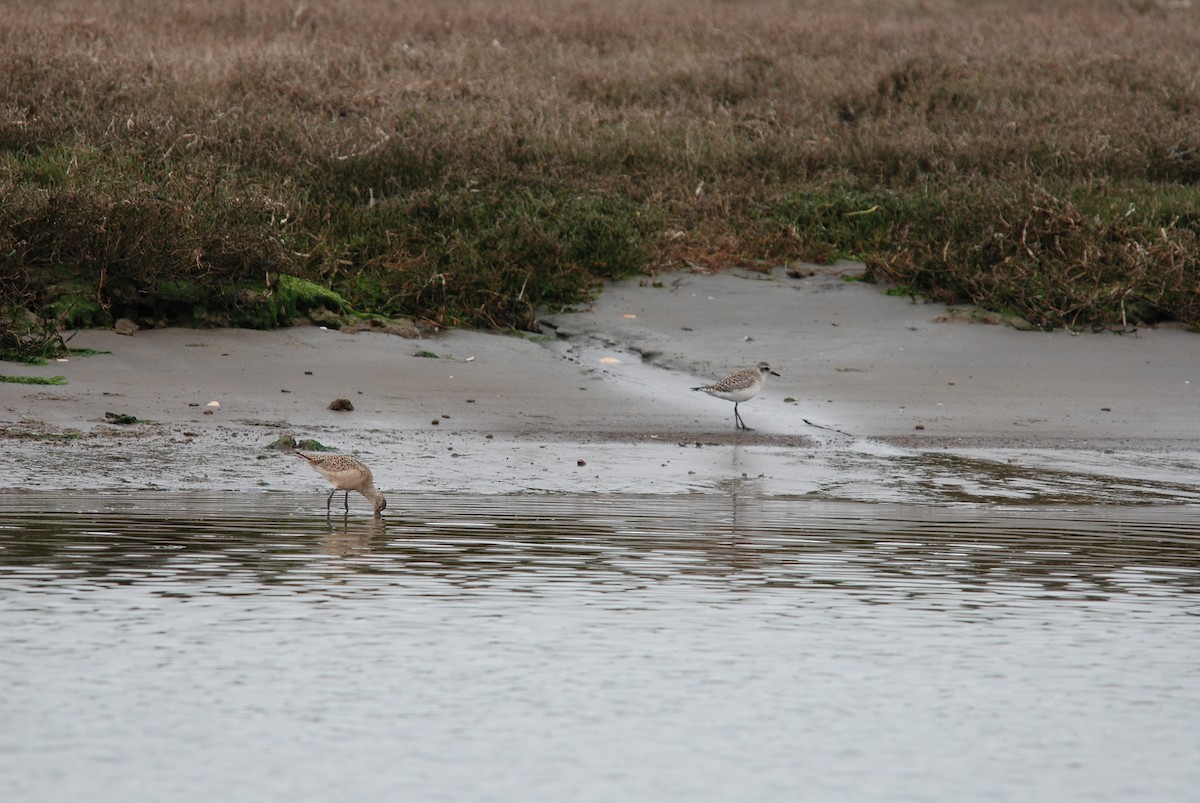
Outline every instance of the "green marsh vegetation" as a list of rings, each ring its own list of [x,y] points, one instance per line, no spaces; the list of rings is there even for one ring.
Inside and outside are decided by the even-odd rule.
[[[65,377],[61,375],[57,375],[52,377],[38,377],[16,376],[0,374],[0,382],[8,383],[38,385],[67,385]]]
[[[404,316],[449,325],[531,329],[537,308],[584,300],[602,279],[673,267],[777,264],[785,260],[862,259],[871,278],[896,283],[914,294],[1019,314],[1038,326],[1122,325],[1169,320],[1200,324],[1200,4],[1147,0],[859,0],[849,3],[808,0],[412,0],[356,0],[327,4],[231,0],[165,6],[129,0],[12,0],[0,24],[0,328],[7,351],[47,352],[59,327],[103,325],[124,316],[143,324],[279,326],[301,316],[336,324],[358,315]]]

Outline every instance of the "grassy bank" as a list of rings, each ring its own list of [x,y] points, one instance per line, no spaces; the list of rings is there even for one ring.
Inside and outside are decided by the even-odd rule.
[[[866,261],[872,274],[927,296],[1011,310],[1042,326],[1200,320],[1200,7],[1168,2],[819,2],[664,0],[414,0],[351,0],[326,7],[293,2],[225,0],[160,8],[133,0],[13,0],[0,34],[0,350],[53,345],[46,322],[79,327],[131,316],[143,324],[192,323],[274,326],[304,314],[346,315],[351,310],[471,326],[529,327],[537,308],[585,298],[599,279],[670,266],[760,264],[850,256]]]

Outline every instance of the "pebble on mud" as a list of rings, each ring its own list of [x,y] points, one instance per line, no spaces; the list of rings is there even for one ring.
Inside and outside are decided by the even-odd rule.
[[[343,398],[337,398],[328,405],[328,410],[341,411],[353,411],[354,407],[350,400]]]

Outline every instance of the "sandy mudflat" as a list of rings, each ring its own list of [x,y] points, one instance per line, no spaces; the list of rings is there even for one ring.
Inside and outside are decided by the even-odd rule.
[[[1200,503],[1200,336],[1173,328],[1143,329],[1135,335],[1020,332],[1005,326],[936,322],[946,308],[887,296],[878,287],[842,280],[856,266],[844,264],[802,279],[749,273],[675,274],[613,284],[586,310],[545,317],[547,338],[451,331],[415,341],[376,333],[347,334],[310,327],[273,331],[148,329],[127,337],[104,331],[80,332],[70,345],[112,352],[42,367],[0,363],[3,375],[66,376],[66,386],[0,385],[0,424],[9,490],[132,489],[320,492],[324,482],[296,458],[264,448],[281,435],[315,439],[370,463],[380,486],[393,494],[430,491],[631,493],[736,492],[838,499],[927,502]],[[731,405],[687,388],[765,358],[783,375],[740,409],[752,433],[735,432]],[[124,426],[106,422],[107,411],[151,422]],[[328,403],[339,396],[353,402],[353,412],[330,412]]]

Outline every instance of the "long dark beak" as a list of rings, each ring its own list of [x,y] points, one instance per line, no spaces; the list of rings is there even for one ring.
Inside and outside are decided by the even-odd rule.
[[[770,370],[769,372],[770,374],[779,377],[777,376],[781,376],[779,373],[773,370]]]

